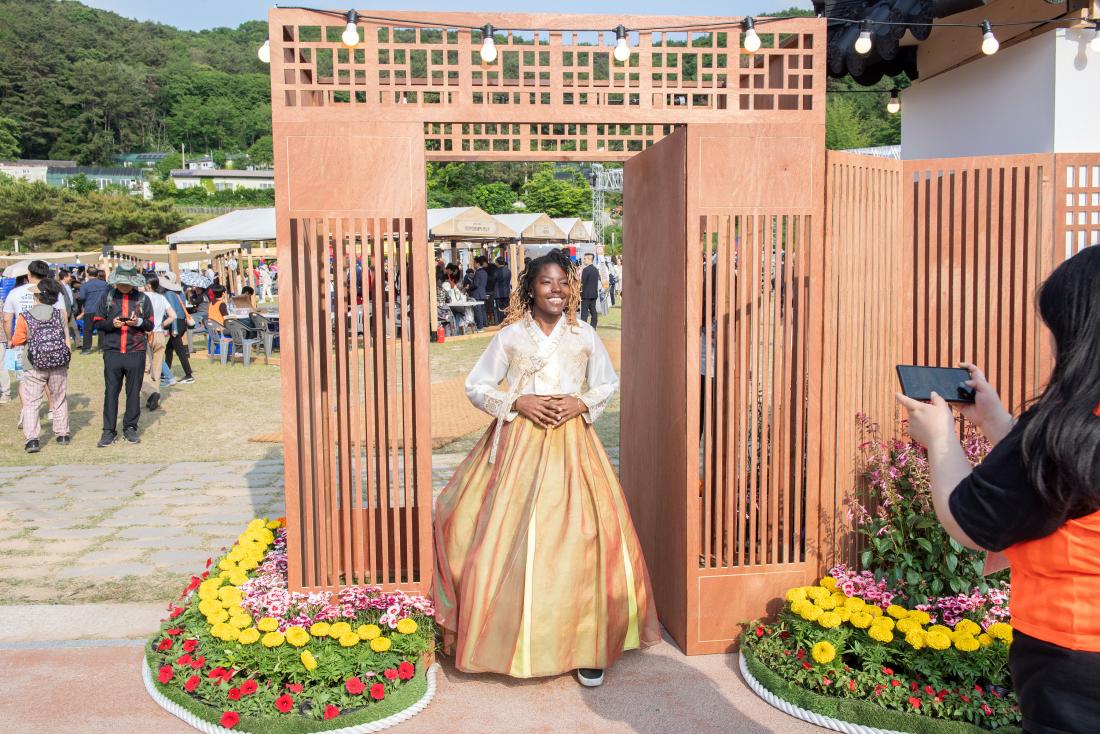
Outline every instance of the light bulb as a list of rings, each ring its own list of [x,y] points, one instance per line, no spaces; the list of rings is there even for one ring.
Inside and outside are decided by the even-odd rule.
[[[619,25],[615,30],[617,39],[613,55],[616,60],[624,63],[630,59],[631,51],[627,41],[627,32],[625,26]]]
[[[742,44],[742,48],[749,53],[756,53],[761,47],[761,41],[754,27],[755,23],[753,18],[747,17],[742,22],[742,26],[744,33],[744,38]]]
[[[891,93],[890,98],[886,107],[887,112],[891,114],[896,114],[900,111],[901,107],[898,90],[894,89]]]
[[[482,28],[483,44],[480,51],[480,55],[483,62],[487,63],[491,63],[497,59],[497,51],[493,37],[494,29],[491,25],[487,25]]]
[[[360,41],[358,30],[354,22],[349,22],[341,36],[343,44],[349,47],[355,47]]]
[[[982,21],[981,25],[981,29],[983,33],[983,39],[981,45],[982,52],[986,55],[991,55],[997,52],[999,48],[999,43],[993,33],[991,25],[988,21]]]
[[[266,64],[270,63],[270,47],[269,40],[265,40],[262,46],[258,50],[257,55],[260,61]]]
[[[865,20],[862,25],[860,33],[854,44],[854,50],[861,55],[866,55],[872,50],[871,28],[871,24],[869,20]]]

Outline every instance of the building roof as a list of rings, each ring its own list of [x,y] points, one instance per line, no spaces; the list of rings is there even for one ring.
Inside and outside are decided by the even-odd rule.
[[[568,241],[572,242],[579,241],[586,241],[590,238],[588,232],[580,218],[552,218],[553,223],[555,224],[566,234]]]
[[[171,178],[233,178],[274,179],[274,169],[252,170],[226,169],[175,169],[170,172]]]
[[[151,162],[158,162],[168,157],[169,153],[159,152],[145,152],[143,153],[127,153],[114,156],[116,161]]]
[[[143,176],[141,172],[132,168],[116,167],[72,166],[56,166],[50,165],[47,170],[48,174],[65,175],[112,176],[125,177],[130,178]]]
[[[275,240],[275,207],[239,209],[168,235],[167,239],[170,244],[181,243],[242,242]]]
[[[77,165],[76,161],[62,160],[19,159],[12,161],[0,161],[0,166],[46,167],[74,167]]]

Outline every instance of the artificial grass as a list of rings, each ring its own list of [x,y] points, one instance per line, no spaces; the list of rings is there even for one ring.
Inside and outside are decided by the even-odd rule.
[[[1019,727],[1004,727],[993,730],[982,728],[966,722],[947,720],[890,710],[866,701],[824,696],[793,685],[758,661],[751,653],[748,645],[742,644],[741,651],[750,672],[767,690],[792,705],[826,716],[854,724],[914,734],[988,734],[993,731],[999,734],[1020,734]]]
[[[426,670],[422,658],[416,665],[416,675],[395,692],[389,695],[383,701],[369,704],[366,709],[341,715],[329,720],[316,720],[290,714],[265,717],[242,715],[234,730],[254,734],[305,734],[328,731],[377,721],[409,708],[423,696],[427,688]],[[219,722],[223,711],[200,702],[179,689],[163,686],[154,680],[154,684],[159,692],[202,720],[215,724]],[[156,661],[151,651],[146,650],[146,663],[152,670],[156,670]]]

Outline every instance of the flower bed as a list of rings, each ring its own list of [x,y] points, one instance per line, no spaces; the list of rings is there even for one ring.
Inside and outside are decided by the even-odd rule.
[[[847,594],[832,576],[822,579],[821,585],[789,589],[784,607],[774,624],[754,623],[747,627],[740,644],[750,673],[767,689],[790,704],[827,716],[862,725],[906,732],[1016,732],[1020,721],[1019,706],[1009,687],[1007,656],[1013,629],[1002,621],[983,623],[964,616],[951,627],[933,623],[930,612],[888,604]]]
[[[169,617],[147,647],[146,659],[159,693],[201,720],[240,731],[287,733],[324,731],[375,722],[406,709],[421,700],[427,689],[426,671],[434,653],[434,612],[429,600],[371,586],[305,594],[287,590],[286,532],[281,521],[253,520],[231,549],[188,584],[178,603],[169,605]]]

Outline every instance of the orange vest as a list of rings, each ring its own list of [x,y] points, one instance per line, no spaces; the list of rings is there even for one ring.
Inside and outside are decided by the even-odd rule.
[[[1083,517],[1067,521],[1052,534],[1043,538],[1014,545],[1004,551],[1011,564],[1011,610],[1013,627],[1026,634],[1065,648],[1082,651],[1100,652],[1100,613],[1096,606],[1100,596],[1100,510]]]
[[[208,319],[212,320],[219,325],[224,326],[224,317],[221,313],[220,306],[227,303],[227,298],[223,295],[210,304],[208,311]]]

